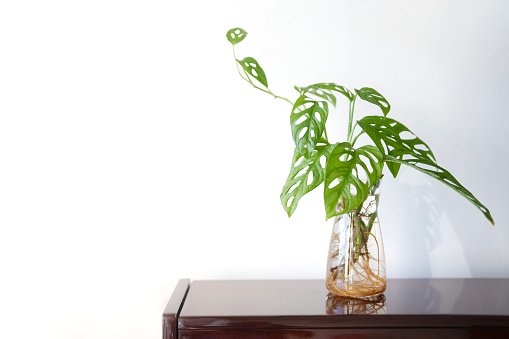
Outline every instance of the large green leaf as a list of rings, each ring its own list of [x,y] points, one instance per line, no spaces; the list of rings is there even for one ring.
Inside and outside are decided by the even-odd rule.
[[[325,165],[332,149],[335,145],[325,144],[323,145],[317,145],[309,158],[305,158],[296,147],[292,160],[292,164],[289,175],[280,195],[282,205],[290,218],[297,207],[299,201],[303,196],[317,187],[324,181],[325,173],[325,169],[321,163]]]
[[[494,225],[494,221],[488,209],[478,200],[474,196],[471,192],[470,192],[455,179],[449,171],[439,166],[434,162],[424,157],[414,154],[409,154],[402,150],[396,150],[393,155],[385,155],[383,160],[407,165],[428,175],[440,181],[454,190],[464,197],[478,208],[490,222]]]
[[[355,149],[348,143],[344,142],[336,145],[332,151],[326,166],[326,174],[324,192],[324,199],[327,219],[334,216],[348,212],[358,207],[368,196],[370,190],[382,176],[383,160],[383,155],[376,147],[368,145]]]
[[[336,98],[333,92],[338,92],[342,94],[347,97],[351,102],[354,97],[353,93],[343,86],[338,85],[334,83],[318,83],[305,87],[299,87],[295,86],[295,89],[300,92],[301,96],[303,94],[309,93],[316,96],[321,98],[329,102],[334,106],[336,105]]]
[[[387,155],[395,156],[394,150],[399,150],[403,152],[396,157],[401,159],[401,154],[414,154],[418,156],[426,158],[430,161],[435,162],[436,160],[428,145],[420,139],[404,125],[393,119],[379,116],[367,116],[358,121],[358,125],[364,130],[373,141],[380,151]],[[389,169],[395,178],[398,173],[400,165],[399,163],[387,163]]]
[[[320,140],[325,129],[325,125],[328,115],[328,104],[324,101],[316,101],[311,99],[305,95],[301,95],[294,104],[290,118],[292,134],[295,144],[300,153],[307,158],[310,156],[318,141]]]
[[[238,64],[243,68],[246,74],[247,75],[252,77],[259,81],[260,83],[266,87],[268,87],[268,84],[267,79],[265,73],[258,63],[254,58],[250,57],[247,57],[242,60],[237,60]]]
[[[240,42],[245,38],[248,33],[244,30],[241,28],[233,28],[228,31],[226,35],[229,42],[233,44],[231,45],[234,45]]]
[[[380,107],[385,117],[389,113],[390,109],[390,105],[388,101],[378,92],[372,88],[364,87],[359,90],[355,89],[355,91],[361,99],[376,105]]]

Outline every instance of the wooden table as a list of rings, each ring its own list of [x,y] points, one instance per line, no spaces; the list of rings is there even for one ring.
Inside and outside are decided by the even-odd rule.
[[[163,314],[163,339],[184,338],[431,338],[509,338],[509,279],[390,279],[385,294],[371,300],[343,299],[329,295],[323,280],[274,280],[200,281],[180,280]]]

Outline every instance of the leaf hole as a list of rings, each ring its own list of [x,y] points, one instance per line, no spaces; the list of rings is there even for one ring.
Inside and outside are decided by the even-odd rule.
[[[298,182],[296,183],[290,187],[289,191],[288,189],[288,194],[294,191],[296,188],[297,187],[299,186],[300,182]]]
[[[384,147],[384,153],[387,154],[388,154],[389,150],[389,146],[385,140],[382,140],[381,144],[382,144],[383,149]]]
[[[400,138],[406,140],[410,140],[415,138],[415,135],[408,131],[401,131],[403,132],[399,133]]]
[[[313,103],[308,101],[307,102],[300,106],[298,107],[303,107],[302,110],[306,110],[312,107],[313,105]]]
[[[257,77],[258,75],[258,74],[255,69],[251,69],[251,72],[254,77]]]
[[[236,35],[240,34],[240,30],[238,28],[236,31],[235,29],[235,34],[238,34]]]
[[[321,122],[321,115],[317,112],[315,112],[314,115],[314,119],[318,121],[319,122]]]
[[[301,139],[307,132],[308,131],[308,127],[303,127],[300,132],[298,138]]]
[[[294,123],[296,125],[298,125],[306,120],[306,116],[304,114],[300,116]]]
[[[305,157],[301,156],[294,162],[294,167],[298,167],[302,162],[304,158]]]
[[[290,208],[291,205],[294,199],[294,198],[292,195],[287,201],[287,205],[286,203],[287,208]]]
[[[409,154],[403,154],[402,160],[415,162],[416,158],[415,160],[415,157]]]
[[[307,180],[307,184],[309,187],[312,183],[314,179],[314,175],[312,171],[311,171],[308,176]]]
[[[418,167],[423,169],[426,170],[434,172],[437,172],[437,167],[427,164],[419,163]]]
[[[368,169],[368,170],[371,174],[373,172],[373,168],[372,168],[370,159],[366,156],[364,155],[360,155],[359,158],[362,163],[365,164]]]
[[[328,185],[328,189],[331,189],[337,186],[338,184],[339,186],[340,180],[337,178],[336,178]]]
[[[325,155],[322,155],[319,160],[320,166],[323,168],[325,168],[327,159]]]
[[[355,168],[357,178],[367,178],[369,174],[365,167],[362,166],[362,164],[357,164]]]
[[[443,178],[443,181],[453,186],[458,187],[458,185],[447,178]]]
[[[340,155],[339,157],[339,161],[343,163],[346,163],[351,161],[352,159],[352,155],[350,154],[343,154],[345,155]]]
[[[429,152],[429,148],[424,144],[417,144],[413,146],[415,149],[427,152]]]
[[[308,170],[309,166],[306,166],[302,168],[295,176],[295,178],[298,178],[306,174]]]
[[[357,194],[357,190],[356,186],[355,186],[352,184],[350,184],[349,187],[350,192],[352,195],[356,195]]]

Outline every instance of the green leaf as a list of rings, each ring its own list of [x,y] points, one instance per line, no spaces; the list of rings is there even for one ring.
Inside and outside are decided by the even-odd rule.
[[[359,96],[362,99],[366,101],[376,105],[380,107],[384,115],[386,117],[390,110],[390,105],[388,101],[378,92],[372,88],[364,87],[359,90],[355,89],[355,91]]]
[[[226,36],[229,42],[233,44],[231,45],[234,45],[240,42],[245,38],[248,33],[246,31],[241,28],[232,28],[227,32]]]
[[[364,130],[373,141],[380,151],[387,155],[395,156],[394,150],[402,151],[402,154],[414,154],[427,159],[432,162],[437,162],[428,145],[420,139],[404,125],[393,119],[379,116],[366,116],[357,122],[360,127]],[[399,163],[387,163],[389,169],[395,178],[398,173],[400,165]],[[398,157],[401,158],[400,154]]]
[[[328,106],[326,101],[314,101],[305,95],[301,95],[294,104],[290,117],[290,121],[293,139],[298,150],[304,157],[308,158],[319,140],[320,140],[325,129],[325,125],[328,115]]]
[[[428,175],[440,181],[454,190],[464,197],[480,210],[489,221],[494,225],[494,221],[488,209],[478,200],[474,196],[471,192],[470,192],[455,179],[450,172],[439,166],[434,162],[426,158],[413,154],[414,155],[408,154],[403,150],[394,151],[394,155],[385,155],[383,160],[407,165]]]
[[[399,172],[401,164],[392,162],[387,162],[389,163],[386,163],[389,170],[393,176],[395,178],[396,178]]]
[[[326,172],[324,192],[324,199],[327,219],[334,216],[348,212],[356,208],[365,201],[369,194],[370,190],[382,176],[383,160],[383,155],[376,147],[368,145],[355,149],[348,143],[344,142],[336,145],[332,151],[326,166]]]
[[[343,86],[338,85],[334,83],[318,83],[305,87],[299,87],[295,86],[295,89],[302,94],[310,93],[325,100],[329,102],[334,106],[336,106],[336,97],[333,92],[338,92],[342,94],[347,97],[351,102],[354,97],[353,93]]]
[[[325,165],[332,149],[334,145],[327,144],[325,145],[317,145],[309,158],[305,158],[296,147],[292,160],[292,164],[289,175],[280,195],[281,202],[289,217],[291,216],[297,207],[299,201],[303,196],[317,187],[324,181],[325,173],[325,168],[322,166],[321,161]]]
[[[242,60],[237,60],[238,64],[243,68],[246,74],[254,78],[260,82],[260,83],[266,87],[268,87],[268,84],[267,79],[265,73],[258,63],[254,58],[250,57],[247,57]]]

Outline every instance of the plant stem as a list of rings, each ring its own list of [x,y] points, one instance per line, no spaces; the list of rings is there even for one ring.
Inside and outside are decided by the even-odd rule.
[[[365,131],[361,131],[359,134],[354,137],[352,142],[351,145],[354,146],[357,140],[364,132]],[[357,122],[354,127],[354,131],[355,130],[355,126],[357,126]]]
[[[242,78],[246,81],[252,84],[251,81],[248,80],[248,77],[247,79],[245,78],[244,77],[241,73],[239,68],[235,52],[234,44],[232,47],[233,49],[233,53],[236,66],[238,72],[241,77]]]
[[[243,76],[240,71],[238,64],[238,59],[236,58],[235,49],[233,45],[233,53],[237,69],[239,74],[243,79],[249,83],[255,88],[261,91],[271,95],[276,99],[281,99],[287,102],[293,106],[294,104],[293,102],[288,99],[284,97],[279,96],[270,91],[271,90],[267,87],[266,86],[266,90],[255,85],[251,80],[247,72],[243,69],[243,70],[246,75],[246,77]]]
[[[357,98],[357,95],[355,95],[353,99],[350,103],[349,110],[349,119],[348,123],[347,140],[348,143],[351,143],[352,139],[353,131],[353,125],[352,127],[354,111],[356,98]]]

